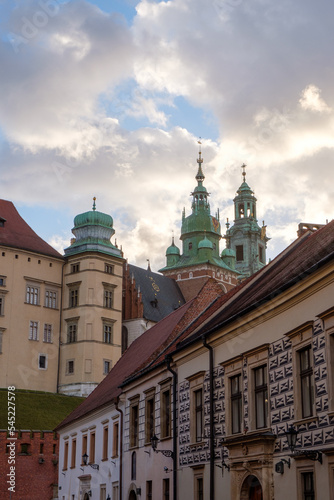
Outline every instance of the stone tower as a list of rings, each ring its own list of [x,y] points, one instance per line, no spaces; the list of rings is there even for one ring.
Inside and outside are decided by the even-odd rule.
[[[243,181],[237,192],[234,202],[234,210],[235,214],[234,225],[230,226],[228,219],[226,226],[227,228],[225,236],[227,249],[224,252],[230,251],[234,252],[236,257],[236,270],[240,272],[243,277],[248,277],[263,267],[266,263],[266,252],[267,242],[269,239],[266,235],[266,226],[263,224],[261,228],[257,222],[256,205],[256,200],[254,193],[246,182],[246,165],[242,164],[242,170]]]
[[[59,383],[59,391],[66,394],[86,396],[95,388],[121,356],[122,296],[123,257],[121,252],[110,240],[114,233],[112,216],[96,211],[95,197],[92,210],[76,216],[72,231],[75,237],[65,252],[65,260],[63,276],[63,286],[61,332]]]

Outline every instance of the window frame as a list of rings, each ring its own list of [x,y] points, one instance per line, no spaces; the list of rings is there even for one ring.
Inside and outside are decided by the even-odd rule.
[[[129,416],[129,423],[130,427],[129,438],[129,448],[138,448],[139,444],[139,406],[140,400],[138,394],[130,399]]]
[[[48,366],[48,361],[47,354],[41,353],[38,356],[38,369],[41,370],[47,370]],[[45,366],[41,366],[41,359],[44,358],[45,362]]]
[[[226,426],[226,436],[234,436],[239,433],[232,433],[232,422],[231,415],[232,417],[231,384],[231,378],[240,374],[241,378],[241,389],[243,389],[243,357],[244,356],[240,355],[225,362],[221,363],[221,365],[224,369],[225,402]],[[243,407],[244,403],[243,398],[243,390],[241,390],[241,424],[240,433],[243,433],[244,423],[242,418],[243,412]]]
[[[200,371],[186,378],[189,382],[190,398],[190,440],[191,444],[198,444],[204,441],[204,393],[205,395],[204,387],[204,383],[205,371]],[[202,402],[201,409],[196,407],[196,395],[200,390],[202,394]],[[200,414],[201,439],[198,439],[199,435],[198,422],[198,418]]]
[[[172,399],[171,382],[171,378],[166,379],[168,380],[160,383],[160,391],[159,395],[160,401],[160,439],[169,439],[172,435],[172,421],[171,417],[172,409]],[[166,397],[168,393],[168,402]]]
[[[29,323],[29,335],[28,340],[35,341],[39,341],[39,321],[30,320]]]
[[[151,444],[151,439],[155,433],[155,387],[145,392],[145,444]]]
[[[114,321],[103,319],[103,335],[102,340],[104,344],[113,345],[114,329]]]
[[[40,304],[40,285],[30,283],[26,283],[26,298],[25,302],[26,304],[39,306]]]
[[[46,288],[45,291],[45,301],[44,306],[47,308],[54,309],[58,309],[58,291],[48,288]]]
[[[49,323],[44,323],[43,332],[43,342],[46,343],[53,343],[52,338],[53,340],[53,325]]]
[[[102,459],[103,461],[108,460],[109,441],[109,427],[108,425],[104,425],[103,428],[103,438],[102,455]]]

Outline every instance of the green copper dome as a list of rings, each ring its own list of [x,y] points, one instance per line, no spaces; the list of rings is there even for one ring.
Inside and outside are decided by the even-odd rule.
[[[89,225],[93,225],[102,226],[108,228],[113,228],[113,218],[109,215],[98,211],[94,210],[77,215],[74,219],[74,227],[77,228]]]
[[[171,255],[180,255],[180,250],[173,242],[172,245],[167,248],[166,252],[166,256]]]
[[[235,258],[236,256],[235,251],[233,249],[229,248],[225,248],[222,252],[221,254],[221,258],[228,257],[233,257]]]
[[[199,242],[198,247],[198,249],[204,248],[213,249],[213,244],[205,235],[205,238]]]

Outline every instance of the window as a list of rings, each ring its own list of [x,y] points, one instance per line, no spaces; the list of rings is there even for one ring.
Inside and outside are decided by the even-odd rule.
[[[57,292],[49,290],[46,290],[45,295],[45,307],[50,308],[56,309],[57,307]]]
[[[40,454],[44,454],[44,443],[40,443],[40,448],[39,452]]]
[[[107,460],[108,458],[108,428],[107,426],[103,428],[103,447],[102,458],[103,460]]]
[[[38,340],[38,322],[34,321],[30,321],[29,328],[29,340],[39,341]]]
[[[102,484],[104,485],[100,485],[100,500],[106,500],[106,484]]]
[[[4,330],[2,329],[0,329],[0,354],[2,354],[2,346],[3,334]]]
[[[114,267],[113,265],[105,264],[105,272],[109,274],[114,274]]]
[[[139,415],[139,400],[137,399],[132,402],[131,401],[130,410],[130,447],[137,447],[138,445],[138,437]]]
[[[72,442],[71,459],[71,468],[75,468],[76,462],[76,439],[73,439]]]
[[[39,354],[38,363],[39,370],[40,369],[46,370],[47,368],[47,356],[44,354]]]
[[[236,258],[237,262],[239,262],[244,260],[244,252],[243,245],[236,245]]]
[[[80,268],[80,264],[78,263],[74,263],[76,264],[72,264],[71,267],[71,273],[75,273],[79,272]]]
[[[302,490],[303,494],[302,499],[305,500],[313,500],[315,499],[314,480],[313,472],[304,472],[301,474],[302,478]]]
[[[155,428],[155,414],[154,416],[155,408],[155,402],[154,393],[149,393],[146,398],[145,405],[145,443],[151,443],[151,438],[153,437]]]
[[[21,444],[20,453],[23,455],[29,455],[29,444],[27,443],[23,443]]]
[[[259,255],[259,259],[260,263],[265,263],[264,254],[264,248],[260,245],[259,244],[258,251]]]
[[[103,373],[104,375],[108,374],[111,368],[111,361],[109,360],[103,360]]]
[[[0,296],[0,316],[3,316],[4,314],[4,297]]]
[[[171,403],[170,399],[171,394],[170,392],[170,388],[166,389],[168,390],[163,390],[161,396],[161,416],[160,414],[161,422],[161,436],[162,438],[169,437],[171,434]]]
[[[152,498],[152,481],[150,480],[151,481],[146,481],[146,500],[152,500],[153,496]]]
[[[112,458],[114,458],[118,457],[119,438],[119,424],[118,422],[114,422],[113,427],[113,439],[112,454]]]
[[[203,439],[203,389],[199,389],[194,391],[194,402],[195,424],[195,434],[196,442],[201,442]]]
[[[114,482],[116,483],[112,483],[112,500],[119,500],[119,486],[118,482]]]
[[[230,378],[230,383],[231,405],[231,416],[232,430],[232,434],[239,433],[241,432],[242,407],[241,379],[241,375],[239,374]]]
[[[0,286],[5,286],[6,284],[6,276],[1,276],[0,279]]]
[[[67,360],[66,365],[66,374],[69,375],[74,373],[74,360]]]
[[[103,342],[105,343],[112,344],[113,342],[113,325],[110,323],[104,323],[103,326]]]
[[[52,343],[52,325],[50,324],[44,324],[43,342],[50,343]]]
[[[314,392],[313,381],[313,371],[311,359],[311,347],[310,345],[305,348],[299,351],[300,371],[301,402],[302,410],[302,418],[306,418],[313,415],[313,396]]]
[[[267,427],[268,421],[268,398],[267,375],[267,366],[262,366],[253,370],[254,374],[255,405],[256,427],[257,429]]]
[[[79,302],[79,287],[74,287],[76,288],[70,288],[69,293],[69,306],[70,308],[77,307]]]
[[[87,443],[88,439],[87,434],[84,434],[82,437],[82,450],[81,457],[86,454],[87,454]],[[83,465],[83,460],[82,458],[81,465]]]
[[[192,250],[193,246],[192,242],[189,242],[188,249],[191,250]]]
[[[68,448],[69,444],[67,440],[64,444],[64,457],[63,466],[63,470],[67,470],[68,466]]]
[[[202,500],[204,499],[203,492],[203,477],[196,477],[196,485],[195,483],[196,491],[196,497],[195,495],[196,500]]]
[[[26,291],[26,303],[34,305],[38,305],[39,303],[39,289],[40,288],[28,285],[27,284]]]
[[[136,453],[137,452],[133,451],[131,457],[131,480],[136,480]]]
[[[68,323],[67,328],[67,343],[73,343],[77,341],[77,323]]]
[[[90,448],[89,459],[89,463],[92,464],[95,462],[95,432],[91,432],[90,435]]]
[[[110,289],[106,288],[104,290],[104,307],[107,308],[112,309],[113,307],[113,290],[109,288]]]
[[[163,479],[163,500],[169,500],[170,496],[170,492],[169,494],[170,489],[169,482],[169,478],[165,479]]]

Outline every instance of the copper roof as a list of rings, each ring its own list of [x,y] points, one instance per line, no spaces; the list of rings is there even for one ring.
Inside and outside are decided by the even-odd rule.
[[[62,255],[37,235],[18,213],[12,202],[5,200],[0,200],[0,219],[4,220],[3,226],[0,227],[0,245],[13,248],[25,250],[58,258],[62,258]]]

